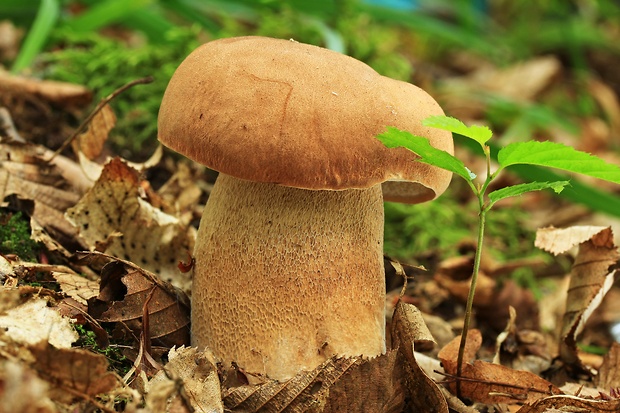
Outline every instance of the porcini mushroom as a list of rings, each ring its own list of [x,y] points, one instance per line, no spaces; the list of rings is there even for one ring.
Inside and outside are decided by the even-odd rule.
[[[329,50],[292,41],[258,37],[240,37],[212,41],[196,49],[178,67],[165,92],[158,117],[159,139],[163,144],[193,160],[220,172],[201,217],[194,254],[195,264],[192,294],[192,345],[210,348],[224,363],[237,362],[244,370],[280,380],[288,379],[300,371],[312,369],[333,355],[373,357],[385,353],[385,285],[383,263],[383,206],[382,183],[392,181],[385,198],[412,203],[432,200],[444,191],[452,177],[449,172],[414,161],[414,155],[404,148],[388,149],[374,137],[390,125],[428,138],[434,147],[453,152],[452,136],[447,132],[425,127],[420,122],[428,116],[444,114],[438,104],[425,92],[410,84],[383,77],[361,61]]]

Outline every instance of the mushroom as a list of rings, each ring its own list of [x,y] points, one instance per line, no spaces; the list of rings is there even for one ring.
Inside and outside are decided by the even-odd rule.
[[[192,292],[192,345],[209,349],[225,363],[235,362],[246,371],[283,381],[302,371],[311,370],[333,355],[374,357],[385,352],[385,286],[383,262],[383,182],[386,200],[415,203],[433,200],[447,188],[451,173],[416,161],[413,153],[403,148],[389,149],[374,137],[389,125],[428,137],[434,147],[453,152],[451,133],[421,126],[423,118],[444,113],[429,95],[414,85],[384,77],[362,62],[329,50],[292,41],[259,37],[241,37],[216,40],[200,46],[183,61],[174,74],[164,94],[158,118],[158,138],[164,145],[220,173],[203,211],[194,252],[195,262]]]

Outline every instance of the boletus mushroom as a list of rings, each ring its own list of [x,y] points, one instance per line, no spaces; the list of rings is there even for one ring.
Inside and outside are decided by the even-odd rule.
[[[259,37],[240,37],[212,41],[197,48],[179,65],[165,92],[159,114],[158,133],[161,143],[219,173],[202,215],[194,252],[195,262],[192,295],[192,345],[209,349],[225,363],[236,362],[242,369],[282,381],[301,371],[313,369],[332,355],[373,357],[385,353],[385,286],[383,262],[383,183],[386,200],[414,203],[432,200],[444,191],[452,177],[449,172],[417,162],[411,152],[402,148],[388,150],[375,136],[391,125],[429,138],[434,147],[453,152],[452,134],[422,126],[421,120],[444,112],[426,92],[410,84],[381,76],[366,64],[347,56],[322,48],[293,41]]]

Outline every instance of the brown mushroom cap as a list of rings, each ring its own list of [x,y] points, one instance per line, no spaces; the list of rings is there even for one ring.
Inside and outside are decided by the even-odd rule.
[[[451,172],[413,161],[414,155],[404,148],[388,149],[374,137],[390,125],[429,138],[432,145],[453,153],[451,133],[422,126],[420,122],[428,116],[443,114],[441,108],[427,93],[413,85],[382,76],[361,61],[326,49],[293,41],[258,37],[239,37],[217,40],[204,44],[188,56],[175,72],[164,95],[159,115],[159,139],[165,145],[210,168],[241,179],[313,190],[338,190],[354,188],[368,188],[386,181],[397,181],[397,191],[392,195],[386,191],[386,199],[414,203],[433,199],[445,190],[451,178]]]

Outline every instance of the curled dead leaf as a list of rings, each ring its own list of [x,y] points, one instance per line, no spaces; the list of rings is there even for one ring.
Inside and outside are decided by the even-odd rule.
[[[190,406],[197,412],[203,412],[222,413],[223,409],[218,373],[214,357],[208,350],[200,351],[194,347],[181,347],[171,349],[168,355],[169,362],[148,382],[146,400],[147,406],[151,407],[153,411],[163,411],[166,405],[175,404],[182,405],[186,404]]]
[[[564,363],[582,372],[592,372],[589,368],[583,364],[579,357],[577,349],[577,336],[582,332],[586,322],[594,311],[601,303],[604,297],[614,283],[614,267],[618,262],[620,256],[614,242],[613,233],[610,227],[572,227],[564,229],[546,228],[538,231],[536,245],[540,248],[550,251],[556,254],[564,252],[575,246],[579,246],[571,271],[565,312],[562,322],[560,350],[560,357]]]
[[[392,320],[392,347],[397,349],[404,359],[405,379],[410,398],[410,403],[414,411],[421,411],[442,413],[448,411],[446,400],[438,386],[419,366],[415,358],[414,349],[417,346],[428,349],[434,345],[435,341],[428,330],[420,312],[415,306],[399,301],[396,306]]]
[[[78,136],[72,143],[74,153],[81,153],[89,159],[94,160],[100,156],[102,152],[109,133],[114,127],[116,123],[116,117],[111,107],[106,104],[101,109],[91,120],[86,131]]]
[[[100,292],[98,296],[88,300],[88,313],[100,322],[114,322],[121,323],[130,329],[136,338],[141,336],[145,314],[144,310],[145,304],[148,312],[150,338],[156,344],[168,348],[189,344],[190,307],[188,297],[181,291],[161,280],[155,275],[128,261],[118,259],[99,253],[94,252],[82,254],[82,262],[91,262],[97,258],[104,258],[109,261],[103,268],[101,274]]]

